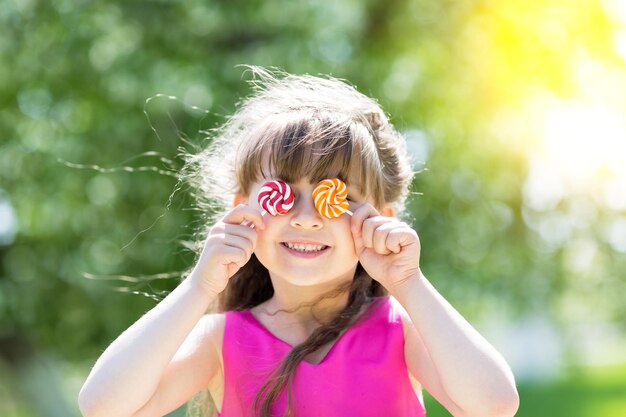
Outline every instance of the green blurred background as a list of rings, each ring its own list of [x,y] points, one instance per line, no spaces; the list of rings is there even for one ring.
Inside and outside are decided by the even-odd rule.
[[[194,259],[183,243],[201,226],[187,190],[174,175],[182,165],[178,149],[193,150],[204,144],[202,131],[222,123],[240,97],[249,93],[248,76],[237,64],[276,66],[293,73],[330,74],[351,81],[360,91],[377,98],[406,137],[417,174],[408,211],[423,244],[423,271],[436,287],[503,353],[515,371],[521,396],[519,416],[626,417],[626,89],[626,2],[618,0],[394,1],[173,1],[1,0],[0,13],[0,416],[78,416],[77,394],[92,365],[109,343],[177,284],[179,275]],[[428,396],[428,416],[449,415]]]

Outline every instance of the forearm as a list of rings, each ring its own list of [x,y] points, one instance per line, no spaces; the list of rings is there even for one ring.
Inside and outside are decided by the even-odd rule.
[[[393,290],[391,294],[400,302],[408,313],[424,344],[431,358],[441,382],[447,394],[456,404],[470,415],[476,415],[477,410],[507,408],[509,404],[515,403],[517,394],[512,373],[505,360],[437,291],[421,273]],[[480,412],[480,415],[491,415]]]
[[[164,299],[119,336],[104,352],[96,362],[79,395],[80,408],[99,410],[97,415],[119,416],[130,415],[144,405],[153,395],[164,371],[183,342],[200,319],[205,314],[206,310],[215,297],[211,292],[201,290],[189,276]]]

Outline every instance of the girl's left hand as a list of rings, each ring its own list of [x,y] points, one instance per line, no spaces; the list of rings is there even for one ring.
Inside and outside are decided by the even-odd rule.
[[[351,229],[357,256],[361,264],[369,275],[384,286],[390,293],[402,283],[419,273],[419,264],[421,247],[418,235],[410,226],[394,217],[381,216],[371,204],[366,203],[355,210],[351,220]]]

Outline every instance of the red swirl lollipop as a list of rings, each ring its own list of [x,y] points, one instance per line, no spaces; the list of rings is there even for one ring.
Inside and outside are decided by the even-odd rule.
[[[278,180],[274,180],[265,183],[259,191],[257,198],[259,205],[263,208],[262,216],[267,212],[274,216],[287,214],[294,205],[294,200],[293,193],[290,186],[285,182]]]

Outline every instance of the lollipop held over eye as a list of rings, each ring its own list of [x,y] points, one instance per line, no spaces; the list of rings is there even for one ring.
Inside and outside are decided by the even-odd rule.
[[[267,181],[257,194],[257,200],[262,209],[261,214],[263,217],[267,212],[274,216],[287,214],[290,211],[294,204],[294,200],[293,193],[290,186],[284,182],[279,180]],[[245,221],[241,224],[254,228],[254,225],[247,221]]]
[[[265,183],[259,191],[257,198],[259,204],[263,210],[261,214],[269,213],[273,216],[282,215],[286,214],[290,211],[294,204],[294,197],[290,186],[284,182],[279,180],[273,180]]]
[[[321,180],[313,191],[313,196],[315,207],[322,216],[329,218],[337,218],[344,213],[346,213],[352,216],[353,214],[349,209],[349,204],[347,200],[347,188],[344,182],[337,178]]]

